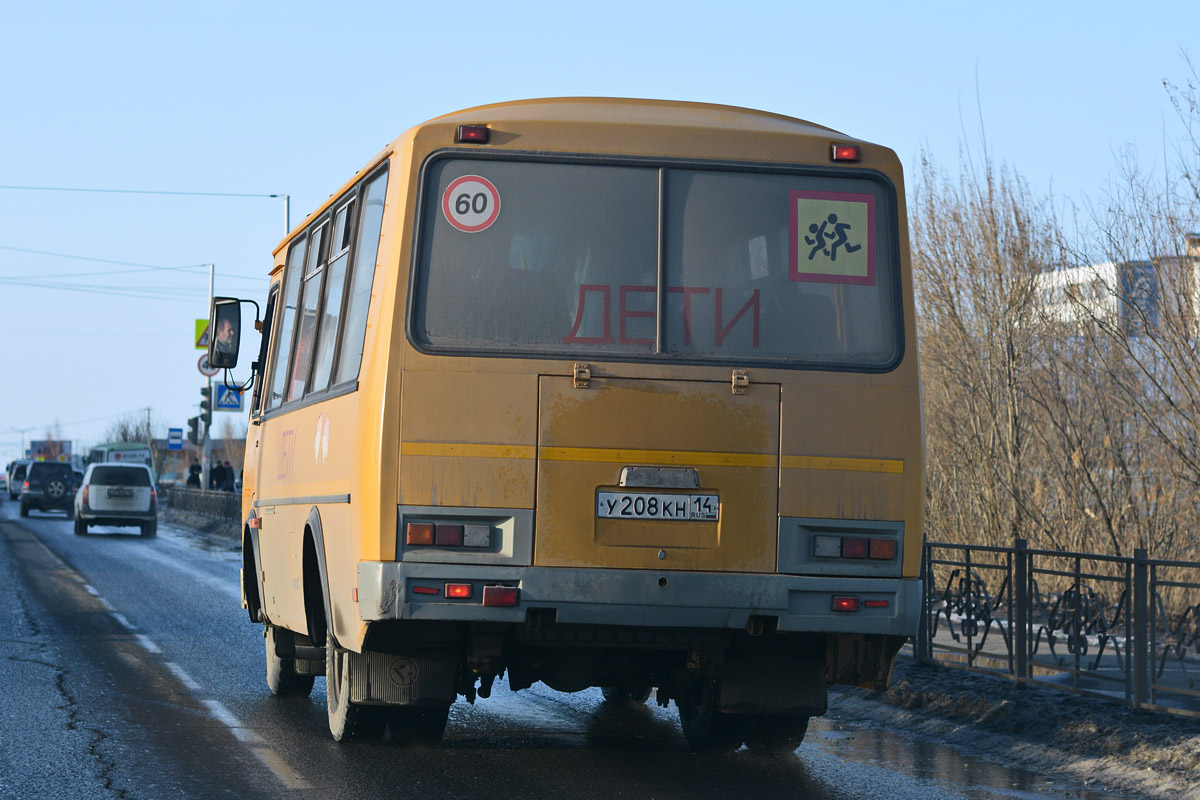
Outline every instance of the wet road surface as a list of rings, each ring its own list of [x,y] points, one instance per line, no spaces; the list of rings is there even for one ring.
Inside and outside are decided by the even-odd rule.
[[[766,759],[743,750],[729,755],[696,755],[687,750],[672,707],[605,705],[598,690],[565,695],[539,685],[515,694],[499,681],[491,699],[453,705],[445,740],[438,748],[400,748],[389,743],[339,745],[328,736],[321,678],[310,698],[280,700],[265,688],[261,627],[250,624],[238,597],[240,554],[228,543],[162,525],[157,539],[141,539],[133,529],[97,528],[87,537],[76,537],[61,513],[17,519],[16,503],[0,503],[0,622],[0,693],[5,735],[0,744],[0,798],[53,795],[65,798],[393,798],[726,798],[744,795],[818,800],[968,798],[1114,798],[1073,784],[974,757],[900,731],[865,728],[839,720],[835,703],[827,717],[813,720],[807,740],[794,755]]]

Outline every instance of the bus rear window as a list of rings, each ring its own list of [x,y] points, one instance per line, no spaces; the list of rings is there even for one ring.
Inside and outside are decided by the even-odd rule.
[[[898,295],[895,275],[896,213],[889,186],[880,181],[831,173],[806,174],[445,158],[430,165],[426,178],[412,330],[416,343],[430,350],[639,360],[659,359],[878,369],[894,364],[900,350]]]

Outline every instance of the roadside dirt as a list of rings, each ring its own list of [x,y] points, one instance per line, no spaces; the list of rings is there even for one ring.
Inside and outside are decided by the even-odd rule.
[[[1019,765],[1038,772],[1061,771],[1088,785],[1150,797],[1200,798],[1200,719],[1132,709],[1118,702],[1048,688],[1019,686],[1006,678],[944,666],[923,665],[908,657],[898,660],[890,687],[885,693],[839,687],[831,691],[830,705],[840,717],[883,727],[903,728],[968,752]]]

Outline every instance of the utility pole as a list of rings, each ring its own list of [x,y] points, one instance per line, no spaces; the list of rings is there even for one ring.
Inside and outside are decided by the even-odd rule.
[[[207,490],[209,486],[210,472],[211,446],[210,424],[206,424],[202,446],[202,490]],[[209,263],[209,301],[210,320],[214,291],[215,264]],[[207,419],[211,421],[215,401],[212,390],[212,380],[210,375],[207,379],[207,395],[210,406]],[[210,339],[215,335],[215,331],[209,330]]]

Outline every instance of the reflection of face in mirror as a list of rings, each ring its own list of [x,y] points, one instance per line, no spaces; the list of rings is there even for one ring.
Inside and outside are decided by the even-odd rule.
[[[215,329],[213,341],[214,346],[210,352],[210,361],[212,366],[220,368],[227,368],[236,366],[240,337],[240,305],[237,303],[217,304],[215,316]]]
[[[234,346],[235,342],[235,333],[234,326],[231,320],[227,318],[223,318],[218,322],[217,337],[217,347],[220,352],[232,354],[235,350]]]

